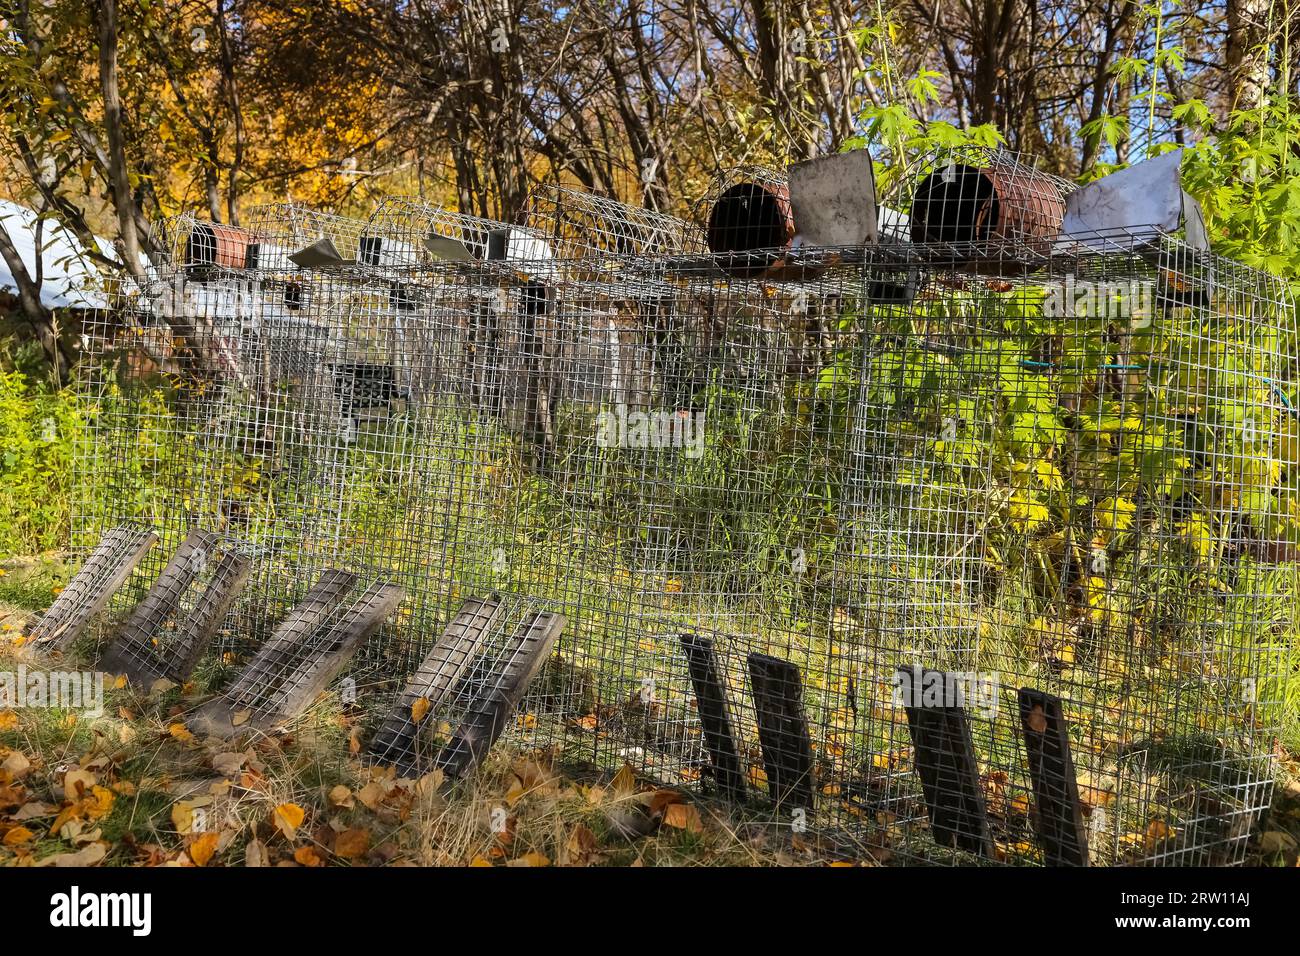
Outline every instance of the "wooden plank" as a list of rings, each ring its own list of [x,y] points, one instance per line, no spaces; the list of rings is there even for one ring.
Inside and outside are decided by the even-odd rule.
[[[914,667],[899,668],[898,675],[914,750],[914,762],[921,781],[930,821],[931,833],[938,844],[993,858],[995,854],[984,803],[968,718],[962,705],[944,706],[926,702],[921,688],[933,686],[955,687],[955,679],[951,674]],[[941,696],[942,701],[956,700],[956,696]]]
[[[764,654],[750,653],[748,660],[761,748],[772,802],[776,808],[801,809],[810,816],[814,809],[811,741],[803,706],[801,677],[798,667],[790,662]]]
[[[214,534],[195,528],[183,541],[117,634],[115,644],[123,653],[142,654],[153,647],[153,640],[159,629],[177,613],[180,600],[198,575],[205,568],[218,542]]]
[[[378,583],[370,587],[331,625],[317,652],[308,656],[285,683],[268,708],[268,713],[277,723],[300,716],[343,668],[363,643],[397,608],[406,595],[400,586]]]
[[[28,636],[35,642],[61,646],[68,646],[80,636],[91,619],[102,610],[158,539],[154,533],[124,526],[107,531],[81,567],[45,613],[29,630]]]
[[[174,681],[183,682],[189,678],[200,660],[208,649],[217,630],[225,620],[234,602],[248,581],[252,568],[250,556],[229,550],[222,556],[212,577],[168,649],[165,676]]]
[[[355,576],[326,572],[307,597],[276,630],[277,646],[265,654],[271,642],[249,664],[227,693],[201,707],[188,721],[194,732],[226,737],[250,730],[268,731],[301,715],[341,670],[363,642],[392,614],[405,595],[402,588],[378,582],[365,590],[348,608],[336,606],[341,589],[350,588]],[[274,667],[262,666],[274,662]]]
[[[112,673],[124,674],[137,684],[150,684],[161,678],[182,682],[189,678],[252,572],[250,557],[230,549],[222,550],[212,573],[178,627],[170,622],[181,613],[179,603],[217,554],[220,543],[215,535],[196,529],[185,540],[101,658],[100,667]]]
[[[713,638],[688,631],[680,636],[697,702],[697,710],[702,726],[705,744],[710,756],[714,780],[720,792],[727,798],[737,802],[744,801],[746,794],[744,777],[739,758],[739,752],[733,733],[729,705],[718,665]]]
[[[429,701],[428,712],[436,716],[483,647],[489,636],[494,633],[503,615],[503,607],[499,598],[495,596],[485,599],[474,598],[465,602],[394,703],[367,751],[377,762],[398,764],[404,768],[417,767],[421,762],[418,737],[419,726],[411,713],[416,701],[422,698]]]
[[[357,580],[356,574],[336,569],[326,569],[303,598],[277,626],[270,637],[227,690],[225,696],[236,703],[247,704],[255,701],[257,688],[278,675],[283,676],[292,668],[290,658],[301,640],[318,629],[332,611],[339,606],[351,591]]]
[[[1018,691],[1019,709],[1035,800],[1037,835],[1048,866],[1089,866],[1089,849],[1068,733],[1060,698],[1025,686]]]
[[[488,673],[484,691],[471,704],[461,724],[437,758],[437,764],[451,777],[461,777],[478,765],[504,730],[510,717],[522,698],[529,684],[538,673],[567,622],[563,615],[549,612],[534,612],[523,621],[508,642],[503,656]]]

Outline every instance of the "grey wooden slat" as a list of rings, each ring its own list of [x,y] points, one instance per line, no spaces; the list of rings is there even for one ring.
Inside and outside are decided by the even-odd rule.
[[[687,632],[680,636],[697,702],[697,710],[702,726],[706,748],[709,753],[715,782],[720,792],[730,800],[741,801],[745,798],[745,784],[733,731],[729,705],[718,665],[713,639],[706,635]]]
[[[269,658],[261,652],[245,669],[231,690],[200,708],[188,721],[194,732],[226,737],[248,730],[268,730],[301,714],[346,664],[365,639],[396,609],[405,595],[400,586],[373,584],[347,608],[337,607],[337,591],[356,577],[339,571],[326,576],[290,616],[297,622],[292,628],[283,623],[276,633],[282,639],[274,650],[275,668],[267,669],[258,666]]]
[[[189,611],[166,639],[166,644],[154,644],[161,635],[163,620],[150,616],[128,635],[122,634],[105,651],[100,660],[100,667],[110,673],[124,674],[135,684],[150,684],[162,677],[180,683],[189,678],[248,579],[251,569],[251,558],[233,551],[226,551],[219,558],[211,576]],[[199,572],[191,551],[190,586]],[[187,575],[178,573],[172,577],[168,590]],[[216,540],[209,540],[207,546],[212,547]],[[202,560],[212,560],[209,552]]]
[[[761,748],[771,798],[775,807],[790,810],[801,809],[809,815],[814,810],[812,770],[811,740],[804,711],[801,675],[797,666],[790,662],[764,654],[750,653],[748,660]]]
[[[405,596],[404,590],[396,585],[374,584],[329,628],[328,635],[319,652],[307,658],[283,685],[280,692],[268,708],[268,715],[277,722],[301,715],[342,669],[364,641],[395,611]]]
[[[451,777],[463,776],[480,763],[504,729],[510,716],[518,705],[529,684],[539,671],[567,622],[563,615],[549,612],[534,612],[524,620],[508,642],[505,654],[487,676],[486,688],[470,706],[464,719],[435,762]]]
[[[177,682],[182,682],[188,679],[207,650],[216,632],[227,616],[234,602],[246,584],[251,573],[252,563],[248,556],[234,552],[228,552],[222,556],[212,579],[196,603],[174,640],[174,650],[168,649],[165,676]]]
[[[255,697],[258,685],[283,674],[290,665],[290,659],[300,641],[320,627],[329,615],[351,592],[357,580],[356,574],[338,569],[326,569],[303,598],[277,626],[269,639],[258,651],[227,690],[225,696],[235,702],[250,703]]]
[[[106,532],[78,571],[46,612],[28,632],[33,641],[65,646],[78,639],[90,620],[104,608],[113,595],[125,582],[151,547],[158,541],[157,536],[151,532],[119,526]]]
[[[428,699],[430,713],[436,713],[465,674],[502,618],[503,608],[500,599],[492,598],[466,600],[455,617],[449,624],[414,676],[399,695],[369,747],[369,752],[377,761],[418,763],[418,725],[412,716],[412,709],[419,698]]]
[[[216,536],[206,531],[194,529],[177,549],[149,590],[119,630],[115,642],[123,651],[133,648],[152,649],[152,640],[158,628],[177,612],[180,599],[206,564],[216,544]]]

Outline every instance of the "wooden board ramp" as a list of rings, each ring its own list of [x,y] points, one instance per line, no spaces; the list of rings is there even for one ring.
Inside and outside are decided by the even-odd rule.
[[[250,558],[233,547],[224,545],[214,533],[196,529],[187,536],[101,656],[99,666],[103,671],[124,675],[135,684],[148,685],[163,678],[181,683],[189,678],[252,572]]]
[[[123,526],[107,531],[50,607],[27,632],[32,642],[63,648],[70,646],[84,631],[90,620],[104,608],[158,539],[152,531]]]
[[[995,853],[980,782],[968,716],[960,702],[948,707],[943,704],[959,699],[954,692],[937,694],[938,703],[928,699],[922,688],[956,689],[958,679],[949,673],[907,666],[898,669],[897,675],[914,751],[914,762],[920,779],[929,817],[931,834],[938,844],[963,850],[992,859]]]
[[[434,763],[452,778],[461,777],[478,765],[504,730],[510,717],[522,699],[529,684],[538,673],[568,621],[559,613],[534,611],[527,614],[505,644],[502,653],[485,669],[483,682],[466,709],[465,715]]]
[[[369,755],[378,763],[395,765],[403,772],[419,772],[438,752],[426,753],[425,735],[420,732],[422,722],[439,718],[489,640],[499,629],[505,616],[502,602],[498,594],[483,599],[475,598],[465,601],[410,681],[396,699],[368,748]]]
[[[227,738],[246,731],[270,731],[302,715],[348,663],[364,641],[396,610],[406,594],[401,587],[381,582],[370,585],[350,603],[343,604],[356,577],[343,572],[326,572],[304,601],[295,608],[222,696],[207,703],[188,720],[193,731]]]
[[[759,653],[750,653],[748,660],[760,745],[771,799],[775,809],[790,812],[800,808],[810,816],[814,808],[811,740],[804,709],[801,676],[798,667],[789,661]]]
[[[1054,866],[1089,866],[1089,849],[1068,732],[1060,698],[1025,686],[1018,691],[1018,699],[1022,731],[1024,737],[1035,801],[1035,823],[1038,840],[1044,854],[1044,863]]]
[[[709,754],[714,781],[719,792],[728,799],[738,802],[743,801],[746,795],[745,784],[726,691],[718,664],[713,637],[688,631],[680,637],[694,691],[706,749]]]

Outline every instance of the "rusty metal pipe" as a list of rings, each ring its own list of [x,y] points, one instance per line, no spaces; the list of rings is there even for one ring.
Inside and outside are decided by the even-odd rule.
[[[184,258],[186,267],[243,269],[247,266],[249,244],[253,240],[248,232],[237,227],[215,223],[200,223],[195,225],[185,243]]]
[[[958,254],[969,266],[986,257],[993,258],[1004,252],[1046,254],[1059,233],[1066,207],[1057,184],[1049,177],[1027,167],[979,167],[952,162],[922,179],[914,192],[909,230],[914,243],[955,245],[961,250]]]
[[[780,278],[785,269],[784,255],[795,235],[788,185],[781,183],[762,184],[743,180],[729,187],[718,196],[709,213],[706,234],[708,245],[727,274],[736,278]]]

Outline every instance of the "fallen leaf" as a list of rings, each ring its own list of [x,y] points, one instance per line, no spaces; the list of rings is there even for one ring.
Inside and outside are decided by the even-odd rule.
[[[213,830],[200,835],[190,846],[188,852],[191,859],[197,866],[204,867],[212,858],[217,848],[219,838],[219,834]]]
[[[294,851],[294,860],[303,866],[316,867],[323,865],[323,861],[312,845],[305,845]]]
[[[626,797],[635,792],[637,785],[636,774],[630,764],[624,763],[623,767],[619,770],[610,785],[618,798]]]
[[[72,768],[66,772],[63,782],[64,796],[67,801],[80,801],[86,793],[96,782],[96,777],[93,772],[80,768]]]
[[[567,863],[574,865],[580,865],[586,863],[596,851],[597,845],[597,840],[594,833],[586,826],[579,822],[571,831],[565,844],[565,848],[568,858]]]
[[[213,769],[227,777],[234,777],[240,770],[247,759],[247,753],[219,753],[212,758]]]
[[[16,713],[11,710],[0,711],[0,731],[15,729],[18,725],[18,718]]]
[[[420,723],[429,711],[431,704],[430,700],[425,697],[419,697],[411,704],[411,713],[412,719],[416,724]]]
[[[273,813],[273,821],[276,826],[285,836],[290,841],[294,840],[298,828],[302,823],[305,817],[305,812],[302,807],[292,803],[285,803],[277,806]]]
[[[329,801],[331,805],[343,808],[352,808],[355,804],[355,800],[351,790],[347,786],[339,784],[332,788],[329,794]]]
[[[253,839],[246,845],[245,852],[245,865],[251,867],[264,867],[268,865],[268,857],[265,844],[261,840]]]
[[[351,828],[339,834],[335,842],[335,855],[345,859],[353,859],[363,856],[369,850],[371,839],[369,831],[359,828]]]
[[[72,853],[63,853],[48,857],[40,861],[39,866],[72,867],[92,866],[103,860],[107,853],[107,847],[102,841],[88,844],[80,850]]]
[[[16,826],[4,833],[3,844],[7,846],[15,846],[30,841],[34,835],[34,832],[22,826]]]
[[[57,813],[57,808],[39,801],[33,801],[23,805],[11,818],[16,821],[21,821],[53,815]]]
[[[699,833],[704,829],[698,809],[693,805],[682,803],[676,803],[667,806],[664,816],[664,824],[674,828],[687,830],[692,833]]]
[[[507,866],[514,867],[546,867],[550,865],[550,860],[540,852],[532,851],[514,860],[508,861]]]
[[[11,751],[1,764],[0,768],[9,773],[11,780],[19,780],[28,772],[31,766],[30,760],[22,753],[18,751]]]
[[[231,721],[232,726],[238,727],[250,720],[251,712],[249,708],[233,713]]]
[[[176,722],[169,725],[168,732],[170,736],[182,742],[194,741],[194,736],[183,723]]]
[[[390,789],[379,781],[372,780],[357,793],[357,798],[368,808],[373,811],[378,810],[381,802]]]

